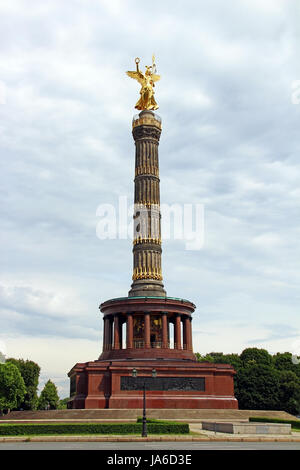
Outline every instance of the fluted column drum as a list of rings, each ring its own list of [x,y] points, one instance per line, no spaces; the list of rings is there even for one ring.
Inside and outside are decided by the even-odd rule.
[[[142,111],[133,121],[133,136],[136,148],[135,161],[134,216],[133,263],[133,283],[129,292],[129,296],[166,296],[162,281],[161,250],[161,223],[160,202],[158,145],[161,133],[161,121],[159,117],[151,111]]]

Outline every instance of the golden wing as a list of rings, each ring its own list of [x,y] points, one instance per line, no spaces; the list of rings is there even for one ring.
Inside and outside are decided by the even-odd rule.
[[[142,73],[137,71],[126,71],[127,75],[132,78],[137,80],[141,85],[143,85],[144,79],[144,77]]]
[[[151,78],[153,82],[159,81],[161,77],[159,76],[161,75],[153,74],[152,73]]]

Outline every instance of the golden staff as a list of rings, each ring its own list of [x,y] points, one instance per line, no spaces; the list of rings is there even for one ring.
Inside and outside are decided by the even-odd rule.
[[[152,58],[152,73],[156,74],[156,67],[155,60],[155,56],[153,53]]]

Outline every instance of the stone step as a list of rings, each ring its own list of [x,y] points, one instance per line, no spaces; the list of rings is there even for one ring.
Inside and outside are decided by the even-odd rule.
[[[29,411],[13,411],[5,416],[0,417],[0,421],[32,421],[36,420],[43,421],[55,420],[64,421],[75,420],[79,422],[83,420],[87,421],[92,420],[133,420],[142,415],[142,409],[71,409],[69,410]],[[151,418],[177,420],[188,421],[192,422],[204,420],[247,420],[251,417],[264,417],[286,419],[297,419],[297,418],[283,411],[251,410],[209,409],[147,409],[147,417]]]

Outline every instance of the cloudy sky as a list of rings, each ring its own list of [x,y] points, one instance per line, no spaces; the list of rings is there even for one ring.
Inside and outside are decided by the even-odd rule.
[[[97,359],[102,347],[102,321],[98,306],[103,300],[127,295],[131,282],[131,240],[99,240],[96,235],[97,207],[106,202],[117,206],[119,196],[127,196],[130,204],[133,197],[134,145],[131,133],[131,122],[140,88],[124,74],[126,70],[134,69],[134,57],[141,56],[141,65],[150,64],[154,52],[161,79],[155,90],[163,125],[160,149],[161,202],[203,204],[205,216],[205,241],[201,251],[188,251],[183,241],[166,240],[163,246],[163,275],[168,295],[190,299],[198,306],[194,316],[194,350],[203,354],[211,351],[238,352],[249,346],[263,347],[271,352],[300,350],[300,266],[300,221],[299,217],[300,145],[299,130],[300,104],[293,94],[300,78],[300,6],[297,0],[171,0],[144,2],[133,0],[0,0],[0,96],[1,208],[0,345],[7,355],[36,361],[42,366],[41,385],[49,378],[55,381],[62,397],[68,394],[67,373],[75,363]]]

